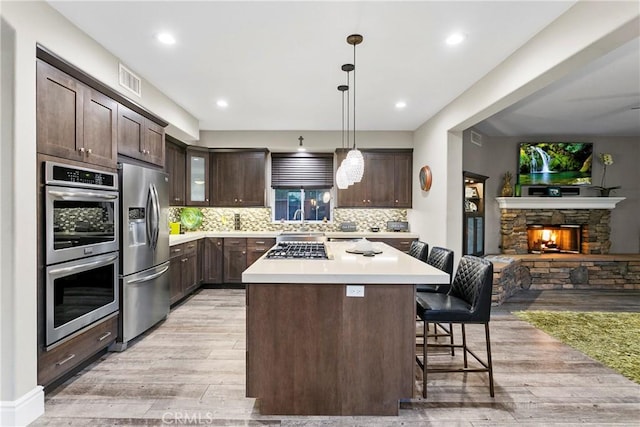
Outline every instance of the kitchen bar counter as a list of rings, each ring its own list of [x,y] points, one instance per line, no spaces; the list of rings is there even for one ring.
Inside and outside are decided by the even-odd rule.
[[[372,247],[383,252],[372,257],[349,253],[345,251],[354,247],[354,242],[325,242],[330,259],[326,260],[322,259],[311,260],[302,262],[298,259],[282,259],[270,260],[262,257],[243,272],[243,282],[255,284],[264,283],[309,283],[368,284],[428,284],[449,283],[449,275],[382,242],[373,242]]]
[[[384,243],[373,244],[383,253],[370,257],[346,253],[346,249],[353,247],[353,242],[326,242],[327,248],[333,259],[325,260],[296,260],[260,258],[244,272],[243,278],[247,291],[247,396],[258,398],[260,413],[272,415],[398,415],[399,401],[413,397],[415,353],[415,283],[449,283],[448,275]]]

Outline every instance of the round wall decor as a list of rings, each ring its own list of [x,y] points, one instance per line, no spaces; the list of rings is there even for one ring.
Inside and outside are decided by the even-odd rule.
[[[420,169],[419,176],[420,182],[420,186],[423,191],[429,191],[431,187],[432,183],[432,175],[430,167],[425,165]]]

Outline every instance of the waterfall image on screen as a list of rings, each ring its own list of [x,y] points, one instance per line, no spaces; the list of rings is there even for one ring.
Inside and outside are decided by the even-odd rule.
[[[593,147],[593,143],[583,142],[537,142],[535,143],[520,143],[518,170],[518,182],[522,185],[591,185],[591,171]]]

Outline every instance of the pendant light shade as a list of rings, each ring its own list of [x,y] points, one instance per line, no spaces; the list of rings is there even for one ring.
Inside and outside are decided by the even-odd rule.
[[[363,40],[362,35],[357,34],[353,34],[347,37],[347,43],[353,46],[354,51],[353,56],[353,73],[354,71],[353,85],[353,148],[349,151],[345,160],[347,177],[350,182],[356,183],[361,181],[364,173],[364,159],[362,153],[356,148],[356,76],[356,45],[360,44]]]

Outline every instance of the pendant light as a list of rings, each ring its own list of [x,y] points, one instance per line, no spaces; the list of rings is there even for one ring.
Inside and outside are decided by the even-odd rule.
[[[346,148],[349,148],[350,144],[349,141],[350,133],[349,135],[350,99],[349,95],[350,83],[350,75],[349,73],[355,69],[354,64],[343,64],[341,69],[346,72],[347,76],[347,83],[346,88],[347,92],[346,125]],[[354,174],[349,172],[349,168],[352,167],[350,163],[346,158],[342,160],[341,166],[346,178],[347,187],[355,183]]]
[[[350,183],[356,183],[361,181],[364,171],[364,159],[361,152],[357,149],[356,142],[356,73],[356,46],[363,41],[363,36],[358,34],[353,34],[347,37],[347,43],[353,46],[353,69],[354,73],[353,86],[353,148],[348,153],[344,163],[346,167],[346,171],[347,177]]]
[[[341,163],[337,169],[336,176],[336,184],[339,189],[344,189],[348,188],[349,184],[345,169]],[[340,85],[336,88],[342,93],[342,148],[344,148],[345,144],[345,91],[348,89],[348,85]]]

